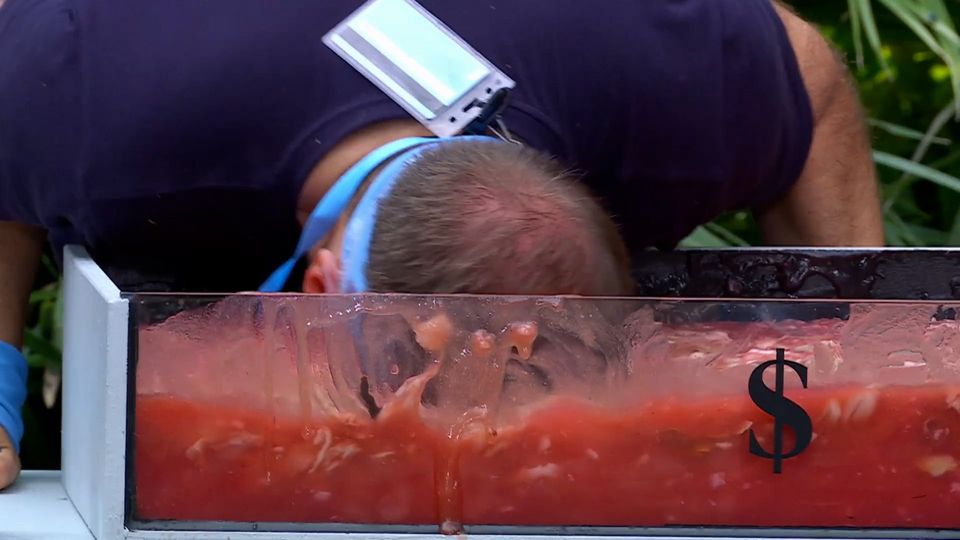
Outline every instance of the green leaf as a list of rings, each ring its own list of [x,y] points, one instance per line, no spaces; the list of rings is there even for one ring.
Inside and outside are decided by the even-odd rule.
[[[848,0],[848,7],[850,14],[851,26],[853,37],[853,42],[855,53],[856,64],[859,70],[864,70],[865,66],[864,59],[861,21],[861,17],[859,7],[859,2],[856,0]]]
[[[62,280],[57,282],[55,289],[56,293],[56,300],[54,306],[53,316],[52,341],[58,350],[63,351],[63,345],[64,322],[63,317],[64,313],[62,287]]]
[[[33,369],[40,369],[44,368],[47,364],[47,358],[40,354],[32,353],[25,349],[27,351],[23,354],[27,361],[28,368]]]
[[[955,31],[952,21],[942,1],[928,1],[924,7],[909,1],[904,3],[907,9],[913,12],[921,22],[927,25],[932,29],[949,44],[954,45],[960,44],[960,38]]]
[[[704,226],[708,231],[730,245],[742,247],[749,246],[749,243],[744,240],[728,229],[717,223],[709,223]]]
[[[894,213],[888,216],[893,229],[897,232],[903,244],[908,247],[918,247],[923,245],[921,241],[900,217],[900,216]]]
[[[960,179],[919,163],[914,162],[898,156],[884,152],[878,151],[874,151],[873,156],[876,163],[901,171],[920,178],[924,179],[960,193]]]
[[[55,301],[58,293],[54,288],[48,286],[34,291],[30,294],[29,303],[32,306],[36,304]]]
[[[34,330],[29,329],[24,332],[24,348],[28,349],[30,354],[38,355],[44,359],[43,365],[56,364],[60,363],[61,352],[48,340]]]
[[[727,247],[730,245],[727,242],[704,227],[698,227],[680,243],[680,247],[691,248],[708,248]]]
[[[922,141],[926,135],[923,132],[904,126],[876,119],[869,119],[868,124],[874,127],[881,129],[894,136],[911,140]],[[947,146],[951,144],[951,140],[943,137],[934,137],[932,140],[933,144]]]
[[[884,210],[887,211],[895,204],[902,207],[905,204],[904,197],[909,195],[907,188],[918,180],[916,177],[908,173],[904,173],[895,183],[883,185],[883,190],[886,196],[886,201],[884,204]],[[945,156],[929,164],[928,167],[937,170],[941,170],[951,166],[960,160],[960,148]],[[912,201],[905,201],[916,214],[921,214],[926,215],[918,209]],[[937,127],[932,125],[928,132],[932,135],[932,131]],[[914,156],[920,156],[923,154],[918,152],[914,152]]]
[[[924,7],[939,21],[951,29],[955,29],[952,19],[943,0],[924,0]]]
[[[870,0],[851,0],[850,4],[855,7],[851,8],[851,12],[856,14],[869,43],[881,65],[882,70],[888,73],[892,78],[892,73],[884,55],[882,49],[879,34],[873,13],[872,5]]]
[[[52,334],[54,311],[55,307],[53,303],[48,302],[40,305],[40,311],[38,323],[36,327],[39,332],[43,335],[48,336]]]
[[[51,276],[56,276],[58,273],[56,266],[50,258],[45,252],[41,259],[42,264],[47,271]]]
[[[947,36],[948,43],[944,44],[937,39],[926,25],[922,10],[918,14],[915,4],[898,0],[879,0],[909,28],[934,52],[947,64],[950,69],[952,82],[952,88],[955,95],[960,96],[960,52],[949,40],[949,36]],[[957,109],[960,112],[960,101],[956,101]],[[945,36],[944,32],[938,32],[939,37]]]
[[[928,227],[911,223],[904,223],[904,225],[910,232],[913,238],[917,240],[917,246],[926,247],[942,247],[948,244],[948,233]]]
[[[906,243],[899,231],[899,227],[889,221],[885,221],[884,225],[886,241],[886,245],[893,247],[902,247],[906,246]]]

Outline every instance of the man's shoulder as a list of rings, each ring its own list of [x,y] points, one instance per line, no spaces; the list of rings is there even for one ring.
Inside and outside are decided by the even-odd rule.
[[[51,184],[39,185],[38,179],[63,179],[70,167],[68,162],[79,146],[78,132],[80,109],[78,31],[72,0],[6,0],[0,10],[0,138],[0,218],[31,223],[38,223],[35,200],[44,191],[56,190]]]
[[[6,0],[0,9],[0,83],[4,97],[3,102],[12,102],[21,107],[40,100],[59,89],[59,85],[77,69],[78,45],[78,26],[71,0]]]
[[[770,0],[782,22],[786,30],[793,48],[804,83],[808,93],[815,118],[819,117],[833,105],[843,87],[850,84],[849,73],[839,52],[832,48],[816,27],[802,18],[790,7],[776,0]]]

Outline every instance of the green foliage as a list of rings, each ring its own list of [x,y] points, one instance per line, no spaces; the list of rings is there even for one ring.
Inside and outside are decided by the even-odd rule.
[[[843,54],[856,81],[872,135],[873,155],[882,189],[884,216],[888,246],[960,246],[960,148],[955,143],[960,137],[960,42],[949,8],[957,9],[956,0],[808,0],[793,2],[793,7],[806,19],[816,24],[826,38]],[[755,223],[741,212],[721,217],[708,227],[702,227],[684,241],[685,246],[709,247],[739,244],[727,240],[721,229],[753,244],[761,243]]]
[[[60,379],[63,335],[61,282],[56,267],[51,263],[50,258],[45,256],[41,270],[37,277],[37,287],[30,296],[27,326],[25,330],[23,351],[29,366],[28,385],[29,397],[23,412],[25,429],[21,455],[24,469],[42,469],[59,468],[59,420]]]

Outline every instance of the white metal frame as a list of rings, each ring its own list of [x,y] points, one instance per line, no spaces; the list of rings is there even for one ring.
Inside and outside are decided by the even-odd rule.
[[[67,495],[96,540],[238,539],[259,540],[450,540],[451,537],[435,534],[267,532],[199,532],[128,530],[124,523],[124,498],[125,492],[128,361],[129,304],[117,287],[81,247],[67,246],[64,259],[64,331],[62,478]],[[641,539],[676,540],[693,538],[696,531],[690,531],[681,536],[597,535],[566,535],[468,534],[469,538],[479,540],[637,540]],[[732,536],[739,533],[730,530],[725,537],[698,535],[718,540],[749,539],[761,540],[759,536]],[[806,539],[785,535],[786,531],[762,532],[754,530],[746,534],[769,534],[768,538]],[[829,538],[868,538],[848,533]],[[941,535],[934,533],[931,537],[957,537],[956,532]],[[894,538],[894,533],[881,533],[876,538]],[[828,537],[811,531],[808,539]]]
[[[63,481],[67,493],[82,518],[96,539],[123,538],[126,387],[129,309],[118,288],[96,264],[82,248],[70,246],[64,250],[64,303],[62,457]]]

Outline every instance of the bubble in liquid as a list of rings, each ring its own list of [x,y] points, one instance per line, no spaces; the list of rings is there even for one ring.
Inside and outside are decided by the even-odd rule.
[[[510,324],[507,330],[507,341],[512,347],[516,348],[518,355],[522,360],[529,360],[532,355],[533,342],[538,338],[538,326],[536,322],[519,322]]]
[[[449,318],[444,314],[439,314],[424,322],[421,322],[414,325],[415,338],[418,344],[427,351],[437,353],[443,350],[447,345],[453,333],[453,325]]]
[[[496,344],[496,339],[494,335],[484,330],[476,330],[471,336],[469,348],[471,354],[478,357],[485,358],[491,354]]]
[[[400,372],[400,368],[398,364],[395,363],[390,365],[389,370],[390,374],[395,376],[399,374]]]

